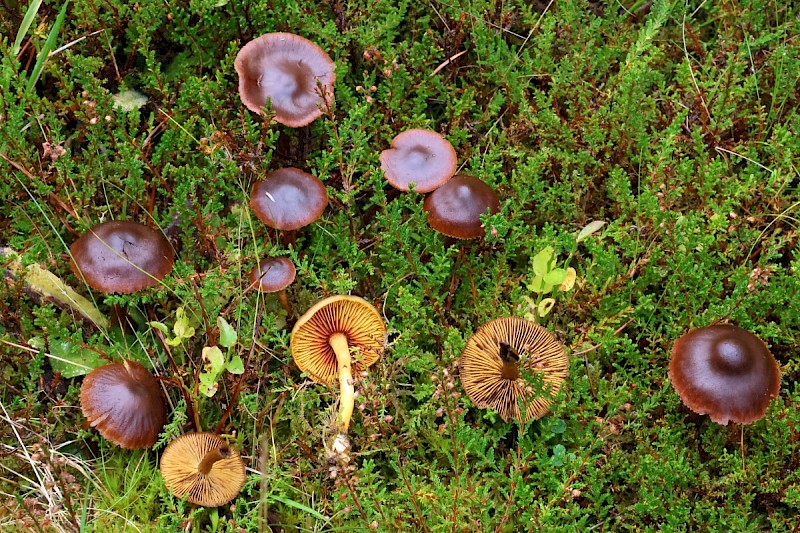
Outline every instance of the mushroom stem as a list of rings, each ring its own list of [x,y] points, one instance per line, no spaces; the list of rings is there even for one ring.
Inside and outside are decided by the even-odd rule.
[[[339,413],[337,419],[341,432],[347,434],[354,407],[354,389],[351,365],[351,358],[347,338],[343,333],[333,333],[328,340],[337,357],[338,373],[340,388],[340,401]]]
[[[230,457],[230,449],[226,446],[221,446],[209,450],[204,456],[198,466],[198,472],[203,475],[208,475],[215,463],[220,460]]]
[[[503,364],[501,372],[501,379],[515,380],[520,378],[519,365],[519,356],[517,353],[508,343],[500,342],[499,345],[499,356]]]
[[[288,298],[285,290],[281,290],[277,293],[280,304],[287,313],[287,318],[291,318],[293,314],[292,309],[288,301]]]

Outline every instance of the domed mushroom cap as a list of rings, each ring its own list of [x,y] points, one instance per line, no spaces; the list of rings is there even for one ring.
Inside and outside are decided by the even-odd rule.
[[[215,434],[207,433],[189,433],[178,437],[167,446],[161,456],[160,469],[166,485],[170,492],[179,498],[186,497],[190,503],[208,507],[220,506],[230,501],[238,495],[246,479],[245,465],[238,451],[231,447]]]
[[[328,100],[332,97],[335,78],[335,64],[324,50],[305,38],[289,33],[270,33],[261,36],[246,44],[237,55],[234,66],[239,76],[239,91],[242,101],[251,111],[262,114],[262,109],[270,100],[276,121],[290,127],[305,126],[322,115],[325,102],[320,93],[322,89]]]
[[[479,328],[469,339],[459,360],[460,376],[465,392],[477,407],[496,410],[505,422],[516,417],[524,422],[544,416],[569,371],[569,361],[565,348],[550,332],[533,322],[514,317],[505,317],[492,320]],[[540,391],[533,390],[540,384],[527,384],[520,372],[520,367],[541,379]],[[520,416],[519,402],[527,406],[524,420]]]
[[[761,339],[741,328],[731,325],[713,325],[691,330],[679,338],[673,345],[669,369],[669,378],[684,404],[692,410],[700,414],[708,414],[714,422],[725,425],[730,421],[737,423],[749,424],[763,417],[771,400],[779,394],[780,372],[777,362]]]
[[[353,374],[375,363],[383,351],[386,337],[386,328],[380,315],[372,305],[360,297],[339,295],[326,298],[310,308],[295,324],[291,337],[291,353],[298,367],[315,381],[321,383],[333,383],[338,375],[337,357],[329,342],[330,337],[335,333],[341,333],[346,336],[348,345],[353,355]]]
[[[401,133],[392,140],[390,149],[384,150],[380,155],[381,166],[384,171],[387,181],[394,187],[403,191],[409,191],[411,184],[415,184],[415,191],[421,193],[431,192],[446,183],[456,171],[457,161],[456,153],[452,145],[437,132],[423,129],[412,129]]]
[[[139,223],[128,221],[108,221],[93,227],[74,242],[70,249],[71,257],[71,266],[76,276],[84,278],[89,286],[106,293],[132,293],[156,284],[171,271],[174,261],[174,250],[164,235],[160,232]]]
[[[260,220],[269,226],[281,230],[295,230],[312,223],[321,215],[328,203],[327,191],[323,183],[317,177],[292,167],[277,170],[268,174],[264,180],[256,182],[252,190],[250,203],[251,207]]]
[[[270,257],[264,259],[257,265],[252,270],[250,274],[250,282],[260,291],[266,293],[271,293],[280,291],[286,289],[295,279],[296,273],[296,269],[291,260],[285,257]]]
[[[499,212],[500,208],[499,200],[493,190],[482,181],[474,177],[462,174],[457,174],[426,197],[422,209],[428,213],[427,222],[435,230],[448,236],[460,239],[471,239],[481,237],[486,233],[479,217],[488,212],[492,214]]]
[[[124,362],[105,365],[95,369],[85,377],[81,387],[80,398],[81,410],[91,425],[96,428],[104,438],[124,448],[131,449],[149,448],[154,445],[166,422],[166,409],[161,391],[155,378],[147,369],[137,362],[126,360]]]

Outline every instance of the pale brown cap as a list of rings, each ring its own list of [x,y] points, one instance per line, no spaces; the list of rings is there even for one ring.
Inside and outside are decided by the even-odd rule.
[[[238,495],[246,479],[245,465],[238,451],[213,433],[191,433],[180,436],[170,443],[161,455],[160,468],[166,487],[178,498],[186,498],[188,502],[207,507],[214,507],[222,505],[230,501]]]
[[[326,298],[310,308],[295,324],[291,337],[291,353],[300,370],[308,374],[314,381],[327,384],[335,381],[339,375],[336,355],[328,341],[335,332],[345,334],[350,351],[356,350],[353,360],[353,374],[375,363],[383,351],[386,339],[386,328],[380,315],[374,307],[365,300],[355,296],[340,295]]]
[[[690,330],[674,343],[669,368],[669,378],[684,404],[692,410],[700,414],[708,414],[714,422],[725,425],[730,421],[743,424],[749,424],[763,417],[771,400],[778,396],[780,381],[780,372],[777,362],[763,341],[756,336],[737,326],[720,324]]]
[[[325,102],[319,92],[324,91],[326,100],[332,98],[335,79],[335,64],[327,53],[314,43],[302,37],[289,33],[268,33],[249,42],[237,54],[234,65],[239,77],[239,91],[242,101],[251,111],[262,114],[262,109],[270,100],[276,121],[290,127],[305,126],[322,115]]]
[[[174,250],[163,233],[136,222],[126,221],[108,221],[93,227],[73,243],[70,249],[71,257],[71,266],[76,276],[84,278],[90,287],[106,293],[132,293],[154,285],[164,278],[172,269],[174,261]]]
[[[280,291],[286,289],[290,284],[294,282],[296,275],[296,269],[291,260],[285,257],[269,257],[264,259],[251,270],[250,277],[250,282],[258,290],[265,293],[271,293]]]
[[[126,360],[122,363],[113,363],[96,368],[85,377],[81,387],[80,398],[81,410],[89,422],[106,439],[124,448],[131,449],[149,448],[154,445],[166,422],[166,408],[161,390],[155,377],[143,366],[135,361]]]
[[[325,209],[328,202],[327,191],[323,183],[316,177],[297,168],[289,167],[276,170],[267,175],[265,179],[255,183],[252,190],[250,203],[251,207],[259,219],[269,226],[281,230],[295,230],[310,224],[319,218]]]
[[[562,383],[569,373],[569,360],[564,346],[546,329],[530,321],[515,317],[505,317],[492,320],[479,328],[469,339],[459,361],[460,376],[465,392],[478,408],[487,408],[497,411],[506,422],[515,417],[525,422],[544,416]],[[533,391],[534,384],[526,383],[519,369],[541,379],[541,391]],[[519,407],[520,399],[523,405],[527,405],[525,417],[521,418]]]
[[[500,211],[499,199],[493,190],[486,184],[477,178],[462,174],[458,174],[427,196],[423,204],[423,210],[427,212],[427,222],[435,230],[445,235],[459,239],[471,239],[485,236],[485,230],[480,219],[481,215],[489,213],[494,214]]]
[[[413,182],[415,192],[424,193],[431,192],[446,183],[456,171],[457,161],[456,153],[452,145],[437,132],[423,129],[411,129],[401,133],[392,140],[390,149],[384,150],[380,155],[381,166],[384,171],[387,181],[394,187],[403,191],[410,191],[410,187]]]

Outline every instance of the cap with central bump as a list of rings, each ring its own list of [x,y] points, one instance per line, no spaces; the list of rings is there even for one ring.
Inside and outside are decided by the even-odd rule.
[[[328,202],[327,191],[323,183],[316,177],[297,168],[289,167],[274,171],[267,175],[265,179],[254,184],[251,194],[250,204],[252,209],[260,220],[269,226],[281,230],[295,230],[310,224],[319,218],[326,207]]]
[[[445,184],[455,174],[457,163],[456,153],[452,145],[437,132],[423,129],[410,129],[399,134],[391,141],[391,148],[383,151],[380,155],[381,166],[384,171],[387,181],[395,188],[404,191],[409,191],[413,183],[415,192],[424,193],[430,192]]]
[[[480,218],[484,214],[494,214],[500,211],[499,199],[493,190],[486,184],[477,178],[462,174],[458,174],[427,196],[423,204],[423,210],[427,212],[427,222],[435,230],[445,235],[459,239],[472,239],[481,237],[486,233]]]

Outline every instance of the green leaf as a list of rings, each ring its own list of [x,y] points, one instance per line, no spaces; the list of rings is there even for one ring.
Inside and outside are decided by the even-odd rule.
[[[49,344],[50,352],[48,354],[53,371],[61,373],[64,378],[72,378],[87,374],[92,370],[107,363],[107,361],[102,360],[99,353],[95,351],[81,346],[69,340],[55,340],[51,339]]]
[[[552,298],[546,298],[541,301],[538,306],[537,310],[538,316],[542,317],[546,316],[552,309],[556,301]]]
[[[20,53],[21,44],[31,25],[41,5],[42,0],[33,0],[29,6],[17,33],[16,38],[11,51],[11,55],[15,56]]]
[[[148,324],[148,325],[158,330],[164,334],[167,335],[169,334],[169,330],[167,326],[163,323],[156,321],[151,321],[146,323]]]
[[[218,375],[223,369],[225,364],[223,352],[216,346],[212,346],[208,347],[204,347],[202,351],[202,359],[207,363],[206,368],[216,375]]]
[[[69,0],[67,0],[62,7],[44,44],[37,57],[36,62],[27,83],[26,91],[30,93],[34,88],[40,76],[46,62],[55,46],[58,34],[65,20],[67,8],[69,4]]]
[[[552,286],[559,285],[566,279],[567,275],[566,269],[556,268],[544,275],[544,279],[545,283]]]
[[[572,289],[575,283],[577,276],[575,269],[569,266],[566,270],[566,276],[564,280],[560,284],[558,288],[561,291],[568,291]]]
[[[220,335],[219,342],[221,346],[228,348],[234,346],[237,340],[237,332],[223,317],[219,316],[217,318],[217,324],[220,331]]]
[[[199,374],[200,383],[198,388],[201,393],[208,397],[213,397],[218,390],[218,384],[216,381],[216,374],[203,372]]]
[[[226,366],[227,371],[232,374],[239,375],[244,372],[244,368],[242,359],[238,356],[234,356],[228,363]]]
[[[583,228],[578,233],[576,237],[576,244],[581,242],[593,234],[601,229],[607,222],[597,220],[593,221]]]
[[[548,292],[552,289],[552,285],[548,285],[545,281],[543,276],[537,274],[533,279],[528,285],[528,289],[536,293],[544,293]]]
[[[534,256],[532,262],[532,266],[535,273],[540,276],[544,276],[550,269],[551,262],[553,259],[553,247],[546,247]]]
[[[195,332],[195,328],[189,325],[189,320],[184,311],[183,307],[179,307],[176,311],[176,320],[173,329],[176,336],[181,339],[187,339],[192,337]]]

